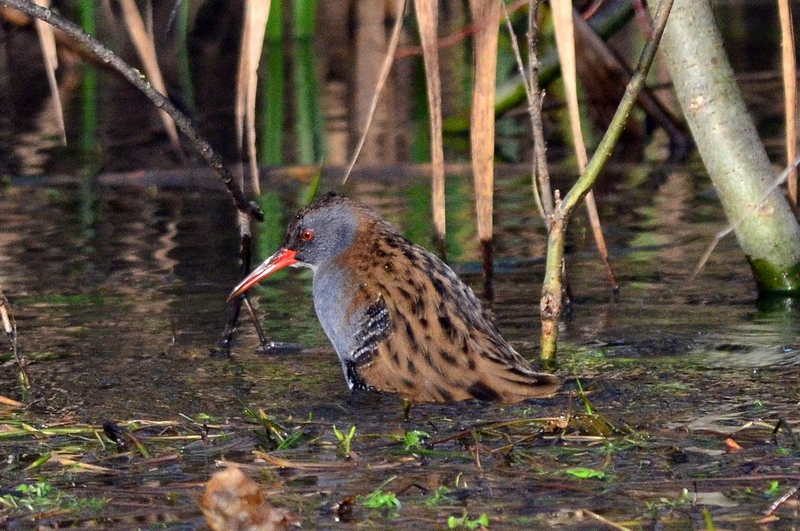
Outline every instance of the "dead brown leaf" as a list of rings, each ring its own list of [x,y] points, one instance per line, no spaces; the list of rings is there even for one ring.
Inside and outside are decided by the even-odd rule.
[[[200,506],[209,527],[215,531],[274,531],[286,529],[293,525],[299,527],[299,519],[294,515],[270,505],[266,500],[260,486],[235,466],[230,466],[213,474],[207,485],[205,493],[200,501]]]

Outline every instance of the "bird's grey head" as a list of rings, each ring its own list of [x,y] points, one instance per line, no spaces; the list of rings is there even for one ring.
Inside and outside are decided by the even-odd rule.
[[[302,265],[306,265],[313,270],[336,257],[353,243],[358,227],[357,213],[351,200],[331,194],[315,201],[298,213],[293,221],[288,227],[283,246],[287,249],[296,251],[295,259]]]

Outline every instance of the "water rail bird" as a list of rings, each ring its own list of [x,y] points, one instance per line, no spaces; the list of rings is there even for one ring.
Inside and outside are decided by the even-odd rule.
[[[445,402],[475,399],[515,403],[525,399],[551,396],[560,384],[555,376],[539,372],[506,342],[472,290],[438,257],[402,236],[398,230],[371,208],[345,197],[330,194],[313,202],[298,213],[288,227],[282,247],[255,269],[231,292],[230,301],[273,273],[287,266],[308,267],[313,271],[313,302],[319,321],[338,354],[349,387],[393,393],[413,402]]]

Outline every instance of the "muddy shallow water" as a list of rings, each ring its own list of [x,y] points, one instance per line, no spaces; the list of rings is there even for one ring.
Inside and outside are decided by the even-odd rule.
[[[227,315],[225,298],[236,281],[237,232],[229,199],[216,188],[111,186],[124,180],[107,176],[91,186],[57,180],[15,181],[0,190],[0,286],[11,302],[34,387],[22,393],[10,355],[3,354],[0,395],[24,402],[25,408],[0,408],[1,497],[22,484],[48,481],[60,497],[55,505],[0,506],[9,529],[74,525],[119,528],[201,529],[205,525],[196,500],[220,460],[236,461],[263,486],[270,501],[299,515],[304,528],[445,529],[451,516],[464,519],[462,528],[486,512],[491,529],[551,528],[572,529],[658,529],[707,529],[708,518],[720,529],[795,529],[797,496],[777,508],[778,521],[758,525],[772,502],[800,482],[800,448],[788,431],[800,425],[800,327],[797,304],[792,299],[757,300],[745,259],[733,239],[724,240],[697,281],[689,282],[690,271],[724,220],[708,181],[688,168],[645,170],[641,167],[613,169],[597,195],[622,293],[612,297],[581,213],[572,223],[567,259],[575,305],[562,327],[559,373],[567,382],[556,398],[510,406],[476,403],[416,406],[405,421],[401,402],[393,397],[348,393],[337,358],[313,315],[309,272],[288,271],[254,291],[261,321],[269,338],[301,347],[262,353],[251,323],[244,317],[230,357],[216,350]],[[510,173],[501,178],[496,190],[497,276],[491,307],[506,338],[526,357],[536,357],[538,340],[538,298],[543,270],[544,228],[535,216],[526,178]],[[430,246],[427,186],[423,179],[358,179],[341,190],[375,206],[415,241]],[[455,176],[448,186],[449,259],[478,292],[480,287],[469,181]],[[269,219],[259,231],[258,255],[263,258],[279,244],[287,217],[294,214],[304,185],[296,180],[273,178],[263,203]],[[132,430],[151,454],[113,444],[99,427],[110,420]],[[401,508],[369,509],[363,500],[376,489],[395,494]],[[350,458],[338,457],[334,425],[345,431],[356,425]],[[332,509],[355,496],[351,514]],[[576,394],[583,388],[595,414]],[[75,434],[46,430],[73,427]],[[25,470],[46,454],[50,460]],[[729,437],[743,449],[729,450]],[[408,437],[421,431],[419,445]]]

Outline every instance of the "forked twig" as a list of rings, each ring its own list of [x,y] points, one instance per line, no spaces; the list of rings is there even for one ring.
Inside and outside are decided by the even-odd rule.
[[[647,73],[652,63],[674,0],[660,0],[653,20],[654,32],[643,48],[638,63],[610,125],[596,149],[584,172],[560,202],[556,193],[556,205],[548,237],[548,252],[540,313],[542,324],[542,345],[541,358],[547,363],[555,358],[558,331],[557,324],[561,313],[562,293],[562,270],[565,243],[564,234],[570,215],[577,204],[590,190],[611,153],[620,136],[639,93],[643,88]]]
[[[534,25],[534,13],[539,3],[531,0],[529,7],[529,68],[526,70],[507,7],[503,2],[504,18],[514,53],[517,66],[528,103],[528,112],[531,119],[534,142],[534,154],[532,167],[533,171],[532,182],[535,203],[542,219],[546,220],[552,212],[552,201],[549,187],[540,194],[539,190],[538,179],[542,177],[541,169],[547,172],[546,163],[543,168],[539,167],[539,154],[541,146],[536,131],[541,125],[541,93],[538,86],[538,79],[533,76],[538,76],[538,59],[534,41],[538,41],[538,31]],[[549,174],[546,180],[549,184]]]

